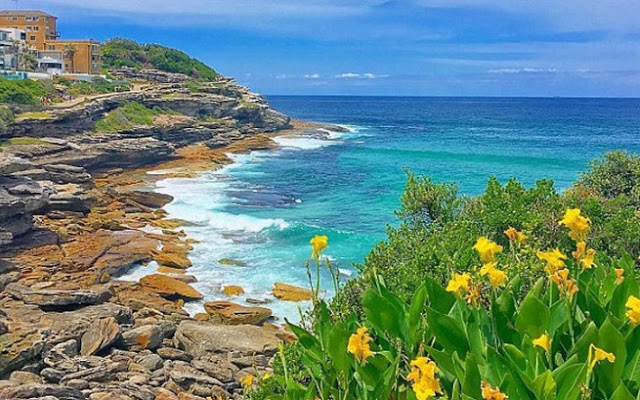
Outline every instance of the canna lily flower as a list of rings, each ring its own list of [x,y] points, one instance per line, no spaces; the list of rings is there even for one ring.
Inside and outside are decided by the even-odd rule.
[[[565,268],[558,271],[554,274],[549,277],[557,286],[559,290],[563,293],[572,301],[573,297],[578,290],[577,284],[575,279],[568,279],[569,275],[569,270]]]
[[[481,389],[482,399],[489,400],[504,400],[508,398],[508,396],[500,391],[499,387],[494,387],[496,388],[491,387],[489,383],[485,381],[481,381]]]
[[[586,242],[582,241],[578,241],[576,245],[576,250],[572,252],[572,254],[577,262],[579,262],[582,260],[586,253]]]
[[[606,360],[611,363],[614,363],[616,358],[614,354],[607,352],[602,349],[595,346],[595,345],[591,344],[589,348],[589,358],[588,356],[589,369],[593,369],[597,363],[601,361]]]
[[[535,346],[541,347],[545,352],[549,353],[550,351],[550,346],[551,344],[549,336],[546,333],[535,339],[531,343]]]
[[[323,235],[315,235],[310,241],[310,243],[312,247],[312,257],[317,260],[320,256],[321,251],[325,249],[327,247],[328,243],[328,237]]]
[[[615,271],[616,277],[615,283],[618,284],[622,283],[624,280],[624,274],[625,270],[621,268],[617,268],[613,270]]]
[[[508,238],[511,243],[514,243],[521,244],[526,240],[527,236],[513,227],[511,227],[504,231],[505,234]]]
[[[565,266],[564,260],[566,260],[567,256],[563,254],[558,248],[546,252],[538,251],[536,254],[539,259],[546,262],[545,270],[548,275],[552,275],[560,269],[564,268]]]
[[[495,261],[495,255],[502,252],[503,248],[499,245],[489,239],[485,237],[480,237],[477,241],[473,248],[478,252],[480,257],[483,262],[488,263]]]
[[[628,317],[632,324],[636,325],[636,324],[640,323],[640,299],[632,295],[628,299],[625,305],[629,310],[627,310],[626,315]]]
[[[365,364],[367,359],[368,358],[374,355],[374,354],[370,349],[369,343],[373,340],[372,339],[367,332],[369,330],[365,327],[361,327],[357,329],[356,333],[352,334],[349,339],[347,350],[349,353],[353,354],[357,361],[362,364]]]
[[[249,374],[239,380],[240,383],[243,387],[248,388],[252,387],[254,383],[255,378],[254,376]]]
[[[480,283],[476,284],[472,284],[470,285],[466,295],[465,298],[468,304],[473,305],[477,305],[479,299],[481,298],[482,290]]]
[[[584,241],[590,229],[590,219],[582,217],[580,209],[568,209],[565,214],[563,219],[559,221],[559,225],[564,225],[571,230],[569,235],[573,240],[577,242]]]
[[[587,269],[591,269],[595,264],[595,253],[596,253],[594,249],[588,249],[585,256],[584,257],[581,261],[581,266],[583,271]]]
[[[435,363],[427,357],[418,357],[410,363],[412,370],[406,379],[413,382],[412,388],[414,391],[418,400],[427,400],[439,394],[442,394],[442,392],[439,380],[436,376],[437,372],[439,371]]]
[[[445,291],[452,292],[459,295],[460,291],[464,292],[468,292],[471,282],[471,276],[467,273],[459,274],[457,272],[449,282]]]
[[[495,289],[499,287],[504,285],[507,279],[507,274],[504,272],[496,268],[497,262],[492,262],[494,263],[489,263],[484,265],[480,270],[481,276],[488,275],[489,282],[492,288]]]

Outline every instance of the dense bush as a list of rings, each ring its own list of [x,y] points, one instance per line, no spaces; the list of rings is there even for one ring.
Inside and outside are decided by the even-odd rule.
[[[130,84],[127,82],[98,78],[91,81],[71,81],[62,77],[56,78],[56,83],[65,86],[69,95],[76,97],[82,95],[90,95],[111,93],[117,91],[126,91],[130,90]]]
[[[142,45],[132,40],[118,38],[106,41],[102,49],[103,53],[103,60],[105,68],[117,68],[125,66],[136,68],[155,68],[164,71],[176,73],[182,73],[197,79],[210,80],[216,79],[219,76],[216,71],[200,61],[192,58],[181,51],[154,44],[150,44]]]
[[[339,289],[330,305],[316,299],[312,320],[291,328],[299,339],[294,352],[286,349],[273,380],[248,388],[252,399],[427,399],[433,397],[456,399],[631,399],[640,398],[640,295],[636,257],[640,252],[640,212],[632,194],[638,190],[638,157],[616,152],[596,161],[573,188],[558,194],[550,180],[541,180],[528,189],[514,179],[502,184],[490,177],[485,193],[475,198],[457,196],[457,187],[410,174],[398,215],[401,221],[397,228],[388,228],[388,239],[375,247],[360,267],[360,275]],[[295,369],[295,376],[286,372]]]
[[[150,109],[139,103],[135,102],[129,102],[110,112],[97,122],[96,129],[99,132],[113,132],[124,131],[139,126],[148,126],[153,125],[153,117],[165,114],[173,114],[173,112],[156,107],[157,108]]]
[[[29,79],[19,80],[11,80],[0,77],[0,103],[25,104],[31,105],[40,104],[41,100],[44,96],[50,96],[54,92],[52,81],[34,80]]]

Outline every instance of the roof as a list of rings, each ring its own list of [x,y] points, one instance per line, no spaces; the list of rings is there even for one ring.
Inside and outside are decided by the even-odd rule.
[[[85,43],[96,44],[100,44],[100,42],[96,40],[92,39],[60,39],[58,40],[54,40],[47,42],[48,44],[63,43],[61,44],[68,43],[72,44],[75,43],[80,43],[87,44]]]
[[[57,17],[39,10],[3,10],[5,11],[0,11],[0,15],[9,16],[43,16],[57,18]]]

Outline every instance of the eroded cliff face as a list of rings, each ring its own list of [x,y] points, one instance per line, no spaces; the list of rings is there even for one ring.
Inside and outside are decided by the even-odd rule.
[[[29,138],[38,139],[27,145],[5,146],[0,154],[0,251],[32,229],[32,215],[55,211],[87,212],[92,204],[93,174],[113,168],[134,168],[157,163],[176,157],[176,149],[196,143],[202,143],[211,148],[223,146],[258,133],[279,131],[290,127],[290,118],[270,108],[264,98],[225,78],[217,82],[193,82],[183,75],[152,70],[138,71],[123,69],[115,72],[119,77],[147,81],[134,91],[88,97],[78,104],[71,104],[67,107],[50,108],[36,118],[18,118],[0,133],[0,141],[12,138]],[[171,110],[171,114],[155,116],[151,125],[137,125],[113,132],[98,132],[95,125],[107,114],[132,101],[151,109]]]

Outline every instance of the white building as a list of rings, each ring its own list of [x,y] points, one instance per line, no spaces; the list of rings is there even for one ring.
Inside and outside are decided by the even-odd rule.
[[[13,28],[0,28],[0,69],[13,69],[17,68],[17,57],[15,53],[16,45],[20,45],[26,47],[26,32],[22,30]]]

